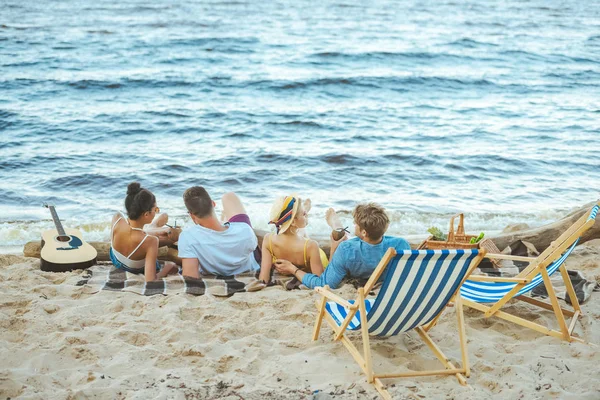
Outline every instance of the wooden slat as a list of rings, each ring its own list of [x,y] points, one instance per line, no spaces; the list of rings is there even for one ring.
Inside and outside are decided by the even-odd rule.
[[[567,291],[568,296],[575,311],[581,311],[578,299],[571,281],[566,269],[565,262],[560,268],[561,275]]]
[[[314,327],[312,340],[315,341],[318,339],[319,334],[324,315],[325,311],[326,299],[327,298],[323,296],[320,303],[321,304],[317,303],[317,308],[319,311],[316,322]]]
[[[385,379],[391,378],[406,377],[428,376],[435,375],[450,375],[461,374],[465,373],[465,369],[446,369],[442,370],[437,370],[417,371],[413,371],[398,373],[384,374],[380,374],[374,375],[374,378]]]
[[[524,319],[502,311],[496,311],[493,315],[506,320],[547,335],[563,339],[562,333]],[[464,299],[463,300],[463,304],[471,308],[473,308],[483,312],[486,312],[490,307],[485,306],[481,304]]]
[[[501,282],[514,283],[529,283],[529,280],[525,279],[526,278],[508,277],[501,277],[487,276],[475,275],[471,275],[468,279],[472,281],[491,282],[496,282],[503,283]]]
[[[375,378],[373,383],[377,391],[380,393],[384,400],[392,400],[391,396],[379,378]]]
[[[396,250],[390,246],[382,258],[367,282],[364,287],[365,293],[369,293],[374,285],[378,280],[381,275],[386,268],[389,263],[397,254]]]
[[[441,318],[442,312],[440,312],[432,321],[422,327],[427,332],[435,326],[440,318]]]
[[[519,283],[498,301],[492,306],[488,308],[484,314],[486,318],[488,318],[493,315],[500,310],[500,308],[513,298],[525,285],[523,283]]]
[[[330,291],[323,287],[319,287],[315,288],[316,292],[341,305],[347,308],[352,309],[357,309],[358,305],[357,304],[353,305],[346,300]]]
[[[427,333],[420,327],[415,328],[415,329],[422,339],[447,369],[458,370],[449,360],[431,339]],[[466,379],[459,373],[455,373],[456,376],[460,384],[464,386],[467,384]]]
[[[548,296],[550,300],[558,323],[561,331],[565,340],[570,341],[570,336],[566,322],[563,314],[559,304],[551,281],[546,269],[543,269],[541,272],[545,285]]]
[[[537,259],[536,257],[531,257],[517,256],[505,254],[495,253],[488,253],[485,258],[495,259],[499,259],[517,261],[527,262],[531,262]]]
[[[470,375],[470,370],[467,345],[466,330],[464,322],[463,306],[462,301],[460,294],[456,296],[455,302],[456,306],[457,323],[458,327],[460,346],[461,347],[462,365],[467,379]]]
[[[365,365],[367,372],[367,379],[369,383],[373,383],[373,373],[371,355],[369,339],[369,334],[365,301],[364,294],[364,288],[358,288],[358,295],[359,307],[361,322],[361,329],[363,344],[363,350]]]
[[[538,306],[547,310],[554,311],[551,304],[523,295],[515,297],[515,299],[523,301],[528,303],[534,305]],[[566,315],[569,316],[573,316],[575,312],[562,308],[561,307],[562,312]]]
[[[580,311],[576,311],[573,316],[569,327],[568,329],[569,335],[571,335],[574,329],[578,319],[580,315]]]
[[[364,373],[367,374],[365,363],[364,359],[363,359],[358,350],[344,334],[341,339],[342,344],[346,347],[352,356],[359,365],[359,366]],[[324,314],[326,322],[330,325],[333,330],[337,325],[331,316],[327,313]]]

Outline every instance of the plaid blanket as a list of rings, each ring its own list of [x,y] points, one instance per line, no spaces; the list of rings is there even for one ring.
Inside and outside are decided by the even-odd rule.
[[[255,273],[248,273],[232,276],[226,276],[204,275],[198,279],[176,275],[171,275],[161,280],[146,282],[144,276],[130,273],[116,268],[111,263],[101,263],[84,271],[75,285],[80,286],[86,286],[86,293],[95,293],[102,290],[113,291],[130,292],[146,296],[185,293],[198,296],[206,294],[222,297],[228,297],[239,292],[246,292],[246,286],[256,280]],[[275,285],[279,285],[289,290],[303,286],[294,278],[285,276],[275,275]]]

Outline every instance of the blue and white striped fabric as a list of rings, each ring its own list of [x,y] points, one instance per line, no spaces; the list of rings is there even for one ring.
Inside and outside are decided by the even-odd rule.
[[[461,297],[475,302],[484,303],[491,303],[499,301],[517,285],[517,283],[503,282],[482,282],[472,281],[467,279],[461,287],[460,291]],[[578,243],[578,238],[573,245],[557,260],[546,268],[550,276],[560,267]],[[514,296],[522,295],[532,290],[544,281],[540,272]]]
[[[432,320],[446,305],[464,278],[472,262],[479,252],[478,250],[462,250],[413,250],[401,251],[391,260],[386,269],[385,279],[378,295],[375,299],[366,299],[366,306],[369,332],[374,335],[381,336],[390,336],[413,329],[426,324]],[[326,310],[340,326],[348,314],[348,310],[334,302],[327,302]],[[349,330],[357,330],[361,328],[360,316],[358,311],[348,327]]]
[[[517,283],[495,282],[479,282],[466,280],[460,289],[461,295],[465,299],[480,303],[493,303],[499,301],[517,285]],[[548,274],[551,275],[558,270],[579,242],[579,237],[570,248],[568,248],[562,256],[547,267]],[[542,283],[543,279],[541,273],[536,275],[533,279],[514,295],[514,297],[522,295],[530,291]],[[599,208],[598,206],[594,206],[587,221],[595,219]]]
[[[600,208],[600,206],[596,205],[597,206],[594,206],[590,214],[590,218],[589,216],[588,221],[596,218],[598,211]]]

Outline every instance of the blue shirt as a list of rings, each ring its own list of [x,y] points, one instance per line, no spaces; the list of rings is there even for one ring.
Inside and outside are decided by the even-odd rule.
[[[328,285],[333,289],[337,288],[345,277],[368,279],[371,275],[387,250],[392,247],[398,251],[403,250],[410,250],[410,244],[404,239],[385,235],[380,243],[373,245],[365,242],[356,237],[343,242],[339,245],[332,258],[328,266],[320,277],[313,274],[305,274],[302,280],[303,284],[311,289],[315,287]]]

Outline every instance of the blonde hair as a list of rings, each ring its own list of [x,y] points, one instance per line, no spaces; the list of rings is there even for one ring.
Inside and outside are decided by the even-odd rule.
[[[383,207],[376,203],[360,204],[356,206],[352,213],[355,223],[358,225],[360,229],[365,230],[368,236],[372,240],[378,240],[384,235],[389,225],[389,219]]]

